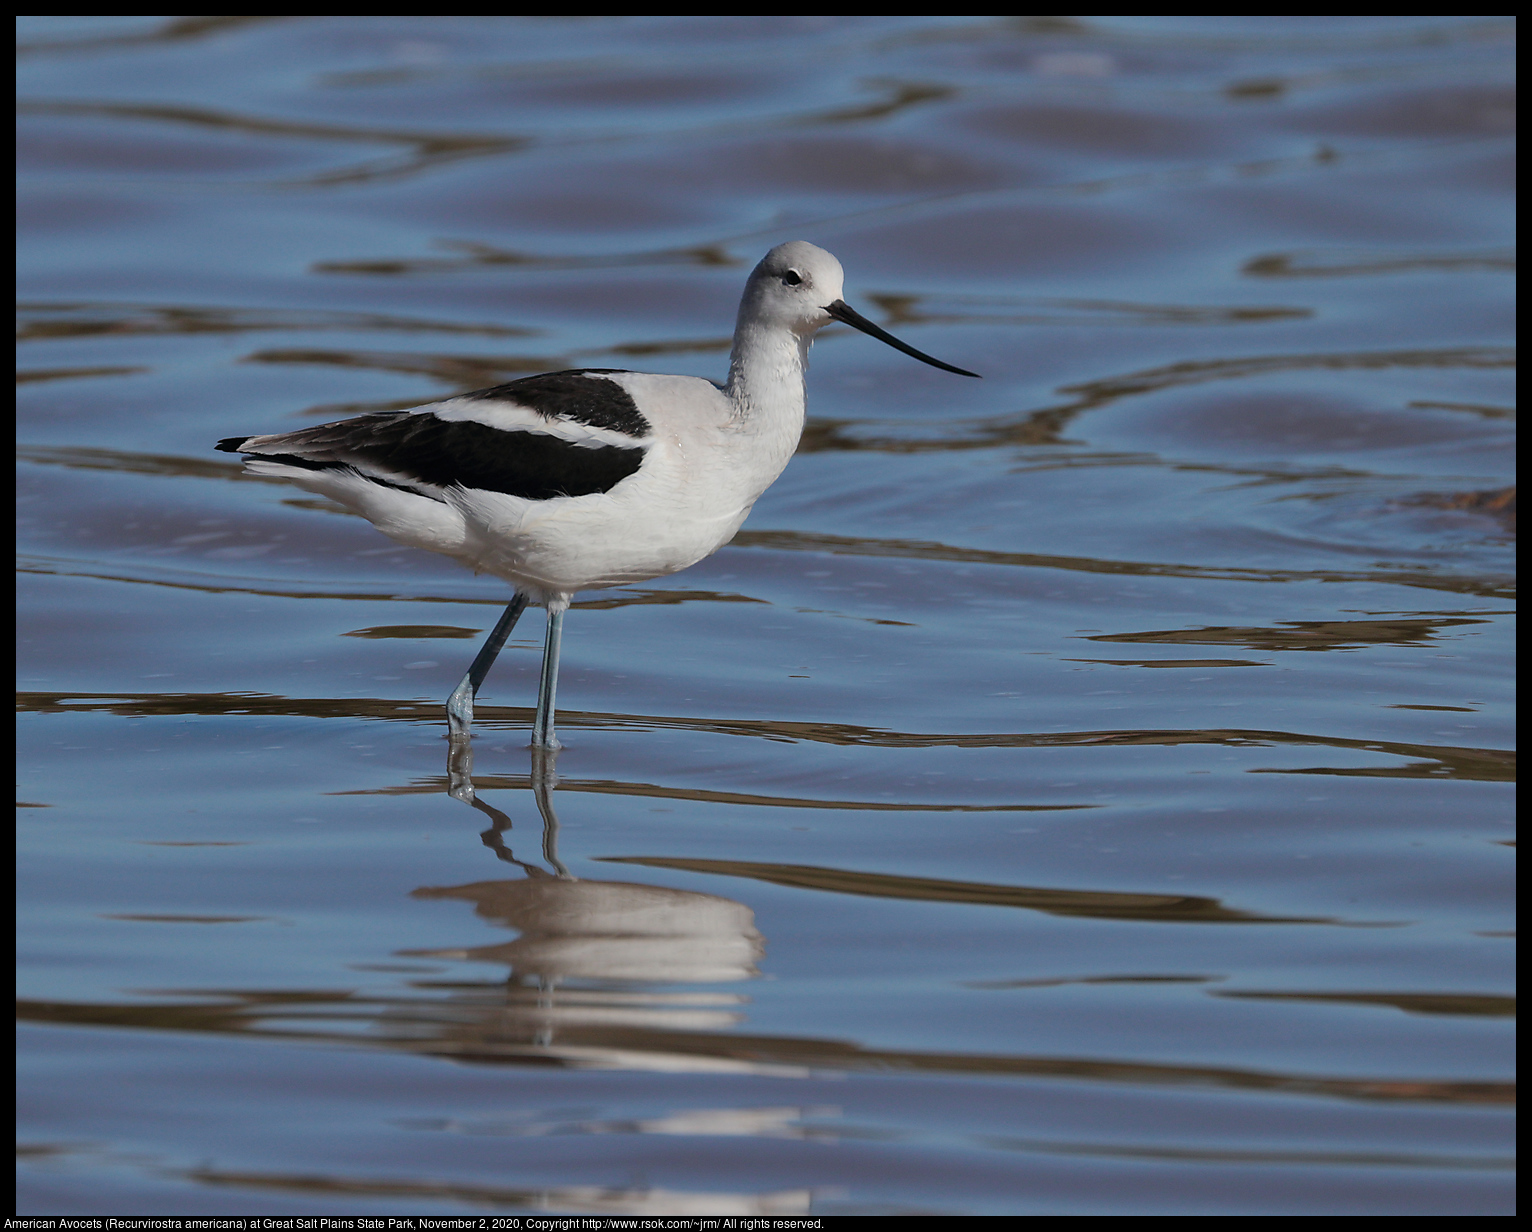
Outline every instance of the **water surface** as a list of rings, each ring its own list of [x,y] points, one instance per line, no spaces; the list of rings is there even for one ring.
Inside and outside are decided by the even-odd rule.
[[[1509,1213],[1511,725],[1513,27],[1506,18],[30,18],[20,25],[20,1212],[25,1214],[798,1213],[1405,1215]],[[580,596],[565,626],[557,789],[539,788],[527,748],[541,621],[525,620],[479,696],[473,764],[449,766],[441,705],[508,596],[504,584],[392,543],[320,498],[246,475],[213,441],[415,404],[548,369],[586,365],[722,376],[739,288],[767,247],[798,237],[840,256],[851,303],[919,348],[985,377],[954,379],[836,326],[819,336],[802,449],[729,548],[674,578]]]

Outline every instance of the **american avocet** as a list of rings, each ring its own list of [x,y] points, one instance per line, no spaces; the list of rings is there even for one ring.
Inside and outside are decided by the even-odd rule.
[[[773,248],[751,274],[739,307],[727,382],[611,369],[577,369],[529,377],[400,412],[375,413],[286,433],[225,438],[216,448],[244,454],[248,473],[281,477],[342,503],[398,542],[442,553],[510,582],[516,593],[446,706],[452,736],[468,735],[476,693],[526,605],[544,606],[549,614],[532,745],[555,749],[554,710],[563,613],[576,591],[641,581],[683,570],[727,544],[763,492],[781,473],[798,444],[804,422],[806,353],[818,328],[839,320],[937,368],[967,376],[978,375],[927,356],[861,316],[843,301],[843,270],[835,256],[805,241],[792,241]]]

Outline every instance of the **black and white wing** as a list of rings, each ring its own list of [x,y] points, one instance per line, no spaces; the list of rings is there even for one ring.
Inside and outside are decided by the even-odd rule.
[[[309,471],[347,471],[386,487],[400,489],[440,501],[445,491],[457,488],[499,493],[537,501],[607,492],[641,467],[653,437],[652,427],[625,387],[613,378],[620,370],[582,369],[544,374],[465,394],[414,411],[375,413],[288,433],[226,438],[216,448]]]

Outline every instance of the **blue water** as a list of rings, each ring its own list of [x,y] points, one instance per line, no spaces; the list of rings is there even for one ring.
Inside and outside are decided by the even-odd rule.
[[[910,18],[27,17],[20,21],[20,1214],[357,1214],[1510,1214],[1511,1020],[1514,27],[1507,18]],[[841,258],[853,307],[982,382],[942,374],[837,326],[815,347],[803,446],[730,547],[673,578],[580,596],[565,625],[556,790],[536,792],[528,748],[541,621],[526,618],[480,694],[472,767],[448,765],[442,704],[508,597],[504,584],[393,543],[321,498],[245,475],[214,441],[424,402],[538,371],[582,365],[721,376],[742,281],[766,248],[802,237]]]

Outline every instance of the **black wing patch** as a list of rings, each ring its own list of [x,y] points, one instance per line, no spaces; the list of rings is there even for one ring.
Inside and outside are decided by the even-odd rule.
[[[371,480],[395,487],[410,479],[441,488],[462,487],[502,493],[536,501],[606,492],[639,469],[647,452],[643,447],[587,446],[542,433],[502,430],[471,421],[445,421],[429,413],[389,412],[372,414],[286,434],[271,440],[252,456],[314,470],[351,468]],[[243,452],[247,437],[221,439],[217,447],[226,452]],[[371,474],[369,464],[389,473],[386,477]],[[519,381],[501,389],[523,386],[529,382]],[[515,397],[525,400],[518,387]]]
[[[551,418],[567,419],[592,427],[614,430],[638,438],[648,437],[653,429],[630,395],[621,385],[598,374],[617,374],[626,370],[602,369],[576,369],[543,374],[460,395],[470,400],[508,400]]]

